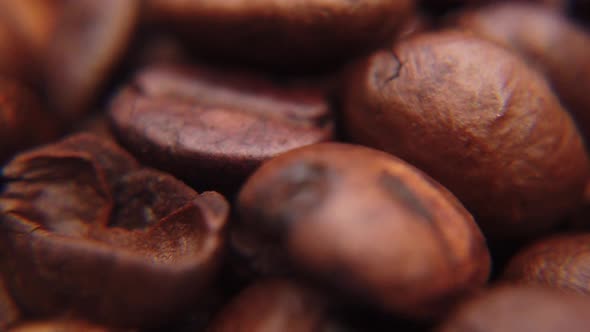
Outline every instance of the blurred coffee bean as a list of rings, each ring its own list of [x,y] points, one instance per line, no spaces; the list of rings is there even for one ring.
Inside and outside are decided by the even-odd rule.
[[[454,21],[457,25],[476,34],[489,39],[517,52],[543,72],[549,79],[551,85],[563,102],[565,107],[570,111],[586,138],[590,139],[590,95],[586,89],[590,84],[590,35],[585,31],[568,20],[564,15],[541,6],[529,4],[506,4],[484,7],[476,11],[466,12],[458,16]]]
[[[268,68],[294,72],[321,70],[325,67],[350,59],[389,38],[413,12],[414,0],[333,1],[314,0],[296,1],[279,1],[275,0],[247,1],[190,0],[186,1],[151,0],[147,2],[147,19],[158,22],[164,27],[170,27],[186,38],[199,55],[205,55],[217,59],[221,58],[233,63],[244,62]]]
[[[0,18],[12,26],[17,32],[20,38],[19,42],[28,46],[33,52],[32,56],[37,60],[43,60],[38,58],[51,42],[57,23],[59,11],[64,9],[63,7],[67,1],[59,0],[27,0],[23,1],[0,1]]]
[[[442,332],[520,332],[524,331],[547,332],[565,331],[572,332],[587,332],[590,325],[590,299],[572,294],[565,294],[549,289],[529,287],[504,287],[493,289],[461,305],[456,313],[449,317],[448,321],[437,331]]]
[[[209,327],[206,331],[213,332],[272,332],[276,331],[295,332],[308,332],[331,331],[330,327],[334,325],[328,316],[327,305],[322,297],[310,289],[295,282],[284,279],[260,280],[247,288],[228,304]]]
[[[427,176],[404,162],[383,152],[359,146],[324,142],[285,153],[265,163],[247,180],[238,197],[239,225],[232,243],[255,270],[262,274],[303,273],[327,287],[349,295],[355,301],[367,301],[389,312],[415,317],[431,317],[441,314],[460,297],[485,283],[490,269],[489,256],[484,239],[471,216],[451,194]]]
[[[134,31],[139,17],[139,0],[107,0],[103,1],[87,0],[64,0],[57,18],[57,26],[51,42],[46,52],[44,60],[45,70],[45,89],[53,106],[66,119],[78,119],[82,113],[90,112],[92,104],[117,63],[121,60]]]
[[[543,77],[510,52],[490,42],[460,32],[444,31],[419,35],[401,41],[389,49],[380,50],[351,67],[342,96],[347,134],[356,142],[389,152],[416,166],[450,189],[474,215],[486,235],[502,238],[528,236],[549,229],[582,203],[584,189],[590,175],[589,163],[581,137],[571,118],[563,108]]]
[[[130,84],[121,91],[112,104],[110,112],[116,134],[124,145],[145,163],[168,171],[202,188],[234,192],[243,181],[261,162],[286,151],[302,146],[332,139],[333,133],[333,123],[330,107],[322,92],[317,89],[300,86],[284,86],[253,74],[228,72],[198,67],[168,66],[152,66],[140,72]]]
[[[513,282],[524,284],[530,284],[554,288],[586,294],[590,294],[590,234],[585,233],[552,236],[548,239],[543,239],[523,250],[512,259],[504,272],[504,279]]]

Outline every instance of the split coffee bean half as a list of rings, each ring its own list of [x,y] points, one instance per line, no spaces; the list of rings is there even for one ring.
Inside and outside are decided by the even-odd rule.
[[[109,140],[86,134],[80,134],[18,155],[2,170],[7,185],[0,194],[0,251],[3,255],[0,267],[7,287],[20,307],[28,313],[47,316],[65,314],[103,324],[125,327],[152,326],[175,318],[195,302],[214,277],[223,247],[222,231],[229,213],[229,205],[222,196],[214,192],[198,193],[168,174],[142,167],[126,152]]]

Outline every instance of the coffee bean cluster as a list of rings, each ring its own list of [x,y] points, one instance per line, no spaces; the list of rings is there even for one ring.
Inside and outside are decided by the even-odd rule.
[[[474,1],[360,0],[25,0],[0,3],[0,331],[19,332],[202,332],[327,332],[332,331],[537,332],[590,331],[590,7],[585,0]]]

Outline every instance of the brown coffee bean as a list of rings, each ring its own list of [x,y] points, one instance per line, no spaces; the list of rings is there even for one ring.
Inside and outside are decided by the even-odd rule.
[[[15,303],[4,282],[2,275],[0,273],[0,331],[5,331],[10,326],[16,322],[20,317],[20,311]],[[3,257],[1,252],[0,254],[0,264],[2,264]]]
[[[327,314],[327,306],[324,299],[310,289],[293,281],[282,279],[260,280],[244,290],[226,306],[209,327],[206,331],[213,332],[272,332],[276,331],[295,332],[303,332],[330,331],[329,327],[334,326],[330,321]]]
[[[563,331],[574,332],[587,332],[590,325],[590,299],[572,294],[564,294],[550,289],[523,287],[511,287],[505,286],[492,290],[461,305],[458,311],[436,331],[443,332],[520,332],[524,331],[547,332]]]
[[[117,0],[100,1],[90,0],[67,0],[61,6],[53,39],[45,54],[45,87],[48,95],[57,111],[67,118],[77,118],[91,109],[91,104],[99,93],[101,88],[108,76],[123,54],[135,28],[139,13],[140,2],[136,0],[121,1]]]
[[[54,321],[43,321],[27,322],[9,330],[8,332],[132,332],[135,330],[124,330],[99,326],[83,321],[61,320],[56,320]]]
[[[43,108],[38,96],[33,93],[30,88],[8,77],[0,76],[0,164],[20,150],[39,144],[43,143],[58,136],[58,128],[57,123]]]
[[[194,67],[155,66],[140,72],[132,83],[120,93],[113,103],[110,113],[117,135],[126,147],[146,163],[168,171],[201,187],[233,191],[261,162],[281,153],[297,147],[331,139],[333,135],[333,124],[328,103],[320,91],[299,87],[282,87],[267,80],[250,74],[231,73]]]
[[[538,242],[523,250],[511,260],[504,273],[504,279],[522,284],[534,284],[587,294],[590,294],[590,234],[586,233],[576,234],[558,235]]]
[[[263,164],[247,181],[238,197],[238,207],[241,225],[234,237],[237,251],[252,260],[251,265],[261,273],[274,274],[294,269],[320,281],[325,285],[370,302],[390,312],[419,317],[435,315],[444,311],[449,304],[465,293],[484,284],[488,276],[490,260],[484,239],[471,216],[451,194],[427,176],[399,159],[382,152],[359,146],[325,142],[285,153]]]
[[[546,74],[552,86],[567,108],[572,114],[587,139],[590,138],[590,112],[587,111],[590,106],[590,95],[587,90],[590,85],[590,35],[585,31],[571,22],[562,14],[538,5],[526,4],[506,3],[506,4],[485,7],[478,10],[464,13],[455,19],[455,24],[474,33],[498,43],[517,52]]]
[[[57,21],[59,11],[66,1],[60,0],[29,0],[25,1],[2,1],[0,4],[0,18],[12,27],[18,35],[20,44],[30,50],[33,54],[26,54],[31,65],[36,66],[35,70],[39,70],[36,64],[31,62],[42,60],[42,54],[51,42]]]
[[[413,11],[414,1],[410,0],[336,1],[317,0],[291,1],[266,0],[262,1],[234,1],[230,2],[213,0],[186,1],[148,0],[146,13],[152,19],[173,27],[187,38],[195,47],[200,55],[207,54],[216,58],[222,57],[234,63],[239,60],[267,67],[280,67],[284,70],[296,71],[301,70],[318,69],[351,58],[389,38]]]
[[[485,233],[497,237],[523,236],[547,229],[580,204],[589,175],[589,164],[582,140],[570,117],[563,109],[543,78],[517,57],[500,47],[467,34],[447,31],[416,36],[405,40],[389,49],[378,51],[352,67],[343,96],[346,131],[357,142],[389,152],[413,164],[450,189],[473,213]]]
[[[5,256],[0,266],[15,300],[28,312],[44,315],[65,313],[101,323],[130,327],[157,324],[181,314],[187,305],[195,301],[210,281],[218,265],[223,242],[221,232],[228,216],[228,204],[222,196],[213,192],[199,194],[171,176],[154,170],[140,167],[133,158],[109,140],[82,134],[19,155],[3,169],[8,182],[0,197],[0,251]]]

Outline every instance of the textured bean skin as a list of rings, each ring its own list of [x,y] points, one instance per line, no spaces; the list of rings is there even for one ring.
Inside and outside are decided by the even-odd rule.
[[[589,175],[589,163],[582,140],[574,124],[542,77],[514,55],[490,42],[460,32],[444,31],[417,36],[404,40],[387,50],[379,51],[352,66],[343,97],[347,134],[356,142],[389,152],[409,162],[430,175],[454,193],[474,215],[485,233],[491,236],[504,237],[521,236],[548,229],[581,203],[583,191]]]

